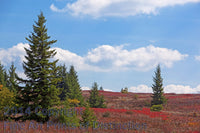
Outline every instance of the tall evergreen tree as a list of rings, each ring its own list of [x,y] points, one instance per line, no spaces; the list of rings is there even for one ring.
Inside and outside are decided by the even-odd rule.
[[[8,88],[9,86],[8,80],[9,78],[6,70],[2,64],[1,63],[0,61],[0,84],[4,85],[3,86]]]
[[[24,112],[29,106],[30,109],[29,114],[24,115],[22,119],[25,120],[30,119],[34,119],[38,121],[46,121],[50,118],[49,117],[48,115],[44,116],[40,116],[35,113],[35,108],[39,107],[42,109],[48,109],[58,102],[59,101],[58,94],[58,89],[56,88],[58,80],[57,75],[55,75],[57,72],[58,68],[56,64],[58,60],[53,61],[49,61],[55,56],[56,52],[56,51],[50,49],[51,45],[55,43],[57,41],[55,40],[49,40],[50,38],[51,37],[47,35],[47,29],[45,24],[46,20],[41,11],[41,13],[38,17],[38,21],[36,22],[35,20],[35,25],[33,25],[33,32],[26,39],[29,43],[29,48],[25,48],[26,54],[25,59],[26,57],[26,61],[23,62],[23,66],[24,72],[27,78],[27,79],[18,78],[19,81],[24,84],[23,86],[19,86],[17,89],[17,97],[18,103],[24,108]]]
[[[1,63],[0,61],[0,84],[4,86],[5,88],[6,84],[5,73],[5,71],[4,67]]]
[[[90,106],[90,107],[97,108],[104,108],[107,106],[103,103],[105,102],[103,95],[101,97],[99,94],[98,89],[98,85],[95,81],[90,92],[90,96],[88,101]]]
[[[7,73],[6,68],[4,72],[4,77],[5,85],[8,89],[9,87],[9,75]]]
[[[16,77],[17,77],[16,70],[16,66],[15,68],[13,61],[12,63],[9,70],[9,78],[8,82],[9,84],[9,90],[15,92],[16,94],[16,86],[18,85]]]
[[[61,65],[59,71],[59,77],[61,77],[61,81],[59,83],[58,81],[58,86],[56,87],[62,88],[61,94],[59,96],[61,100],[66,100],[66,95],[68,90],[67,81],[67,76],[68,72],[67,74],[67,69],[65,65]]]
[[[164,104],[166,101],[166,100],[163,94],[164,94],[163,81],[162,77],[161,76],[161,72],[160,65],[158,65],[155,72],[155,77],[153,77],[154,84],[152,85],[153,93],[152,97],[153,99],[151,102],[152,107],[154,105]]]
[[[67,98],[72,99],[76,99],[80,101],[79,105],[81,105],[81,107],[84,103],[84,98],[83,98],[81,89],[79,83],[77,73],[74,68],[74,66],[71,66],[68,74],[67,75],[67,84],[68,88],[67,93]]]

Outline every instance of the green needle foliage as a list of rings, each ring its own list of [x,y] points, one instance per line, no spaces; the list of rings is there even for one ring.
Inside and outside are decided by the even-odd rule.
[[[6,70],[5,70],[3,65],[2,65],[0,61],[0,84],[4,86],[5,88],[7,85],[7,80],[6,82],[7,78],[6,80],[7,77]]]
[[[12,63],[9,70],[9,81],[8,79],[9,86],[9,90],[14,92],[15,94],[16,92],[16,86],[18,85],[17,78],[16,80],[17,75],[15,71],[16,71],[16,66],[15,68],[13,61]]]
[[[103,103],[105,102],[104,97],[99,95],[98,88],[98,86],[96,82],[95,81],[90,92],[90,96],[88,101],[90,106],[90,107],[95,108],[106,108],[106,105]]]
[[[121,93],[128,93],[128,88],[126,86],[123,90],[123,88],[121,89]]]
[[[153,93],[152,97],[153,99],[151,102],[151,106],[156,105],[160,105],[166,103],[166,100],[163,94],[164,94],[163,81],[162,77],[161,76],[161,72],[160,65],[158,65],[155,72],[155,77],[153,77],[154,84],[152,85]]]
[[[60,78],[61,76],[61,81],[59,82],[58,83],[57,87],[60,88],[62,88],[61,94],[59,96],[61,101],[62,99],[62,101],[66,100],[66,97],[68,89],[67,82],[67,78],[68,72],[66,71],[67,69],[65,65],[61,65],[60,67],[59,65],[59,73],[58,74]]]
[[[74,68],[74,66],[71,66],[68,74],[67,75],[67,84],[68,88],[67,93],[67,99],[76,99],[81,102],[78,104],[81,106],[83,106],[84,102],[84,98],[83,98],[81,89],[79,83],[77,73]]]
[[[101,86],[99,90],[103,91],[104,90],[102,86]]]
[[[93,127],[94,129],[93,125],[94,126],[97,119],[93,112],[94,111],[90,109],[88,104],[87,106],[86,104],[86,107],[84,111],[83,112],[82,116],[82,120],[80,121],[82,126],[85,127]]]
[[[59,101],[58,95],[59,91],[56,87],[59,80],[59,78],[57,78],[57,72],[58,68],[56,64],[58,60],[52,61],[52,59],[55,55],[57,51],[50,49],[52,44],[53,44],[57,41],[55,40],[49,40],[50,38],[51,37],[47,35],[47,29],[45,24],[46,20],[41,11],[41,13],[38,17],[38,21],[36,22],[35,20],[35,25],[33,25],[33,31],[26,39],[29,43],[29,48],[25,48],[26,54],[25,59],[26,57],[26,61],[23,62],[23,66],[24,72],[27,78],[26,79],[18,78],[22,85],[17,87],[17,101],[19,105],[23,107],[24,111],[29,107],[30,107],[30,114],[27,114],[23,116],[22,117],[23,120],[34,120],[46,122],[49,118],[48,115],[42,117],[37,115],[34,111],[36,107],[40,107],[42,109],[49,109]]]
[[[5,115],[4,116],[5,111],[6,113],[8,108],[12,108],[15,104],[14,102],[15,100],[15,96],[13,92],[12,92],[8,89],[2,85],[0,83],[0,120],[4,120],[9,117],[10,117],[9,113]]]

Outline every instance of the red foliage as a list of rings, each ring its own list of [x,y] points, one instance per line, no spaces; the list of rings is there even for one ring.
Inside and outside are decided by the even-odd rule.
[[[163,120],[167,120],[168,116],[168,114],[163,112],[151,112],[149,108],[144,108],[141,110],[134,110],[120,109],[104,108],[92,108],[94,112],[105,113],[103,112],[118,113],[126,113],[128,111],[130,112],[131,111],[138,114],[148,115],[150,118],[154,118],[159,117],[163,119]],[[75,109],[80,110],[84,110],[84,108],[82,107],[78,107]]]

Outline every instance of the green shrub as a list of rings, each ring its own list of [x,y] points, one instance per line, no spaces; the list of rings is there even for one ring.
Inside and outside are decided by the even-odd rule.
[[[59,123],[65,124],[72,128],[75,127],[79,127],[79,124],[80,120],[79,120],[77,115],[76,112],[72,111],[74,110],[70,111],[69,110],[71,109],[67,108],[63,108],[61,109],[57,109],[58,113],[53,115],[52,117],[51,115],[51,121]],[[67,111],[62,111],[62,110],[66,110]]]
[[[67,101],[63,102],[64,105],[65,106],[59,109],[55,107],[51,108],[49,111],[51,112],[50,110],[52,110],[51,116],[51,121],[60,123],[70,125],[68,126],[74,127],[78,127],[79,125],[80,120],[78,118],[77,113],[75,108],[71,108],[69,105],[69,102],[66,100]]]
[[[95,128],[97,125],[93,123],[96,123],[97,118],[96,117],[94,114],[93,110],[90,109],[88,104],[83,112],[82,117],[82,118],[80,122],[81,125],[87,127],[91,127]]]
[[[123,88],[121,89],[121,93],[128,93],[128,88],[126,86],[123,90]]]
[[[152,112],[153,111],[160,111],[164,108],[163,107],[160,103],[160,105],[154,105],[150,108]]]
[[[2,86],[4,85],[0,85],[0,120],[5,120],[8,116],[9,118],[9,115],[7,116],[4,115],[5,111],[6,113],[5,107],[9,108],[8,109],[12,108],[15,104],[14,102],[15,100],[15,96],[13,92],[9,91],[10,90],[5,87]]]

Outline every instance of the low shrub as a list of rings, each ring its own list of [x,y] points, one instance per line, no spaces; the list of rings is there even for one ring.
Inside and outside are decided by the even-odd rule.
[[[154,105],[150,108],[152,112],[153,111],[160,111],[164,108],[163,107],[160,103],[160,105]]]
[[[0,120],[6,120],[4,119],[9,118],[9,115],[5,116],[4,113],[6,112],[5,108],[7,107],[8,109],[14,106],[15,104],[15,97],[14,93],[9,90],[8,88],[4,87],[2,86],[4,85],[0,85]]]

